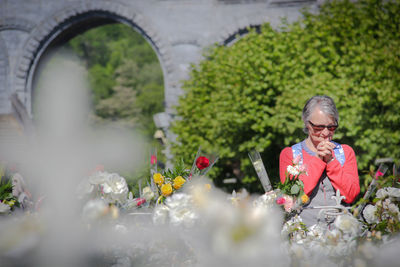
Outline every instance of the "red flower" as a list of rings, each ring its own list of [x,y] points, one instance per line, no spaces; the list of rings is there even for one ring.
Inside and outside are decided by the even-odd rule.
[[[379,179],[378,178],[383,176],[385,174],[383,173],[382,172],[378,170],[375,175],[375,179]]]
[[[150,162],[151,160],[151,165],[158,163],[157,162],[157,157],[155,155],[151,155],[151,159]]]
[[[201,170],[207,168],[209,165],[209,159],[207,157],[201,156],[196,160],[196,165],[200,171]]]
[[[138,207],[145,203],[146,201],[146,199],[142,198],[137,198],[136,200],[136,204]]]
[[[285,204],[286,200],[284,197],[280,197],[276,199],[276,203],[279,205],[281,205]]]

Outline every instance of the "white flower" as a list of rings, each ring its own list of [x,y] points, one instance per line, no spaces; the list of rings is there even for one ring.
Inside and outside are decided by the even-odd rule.
[[[100,185],[103,187],[103,191],[105,195],[104,197],[111,203],[117,202],[122,203],[126,202],[128,193],[129,190],[125,179],[117,174],[113,173],[108,175],[106,181]]]
[[[166,204],[169,208],[170,212],[170,220],[171,224],[176,226],[182,224],[188,227],[193,226],[198,217],[198,216],[194,209],[192,197],[189,195],[181,193],[177,193],[172,196],[166,200]]]
[[[10,206],[1,202],[0,203],[0,214],[3,213],[8,213],[10,210]]]
[[[82,215],[84,220],[89,222],[98,219],[107,213],[107,210],[108,206],[104,201],[99,199],[94,199],[96,200],[91,200],[87,202],[83,209],[83,215]]]
[[[397,188],[389,187],[384,189],[386,189],[386,191],[390,197],[392,197],[396,198],[400,197],[400,188]]]
[[[293,165],[288,165],[287,167],[287,171],[288,173],[293,175],[296,176],[294,175],[299,175],[300,172],[299,172],[298,168],[291,166]]]
[[[366,206],[363,211],[363,216],[367,222],[367,223],[371,224],[379,222],[378,221],[378,216],[377,218],[376,213],[377,209],[376,206],[370,204]]]
[[[353,236],[358,234],[360,228],[360,224],[358,220],[354,217],[350,215],[339,215],[336,219],[334,223],[335,226],[339,229],[345,233],[349,234]]]
[[[399,214],[399,208],[396,204],[390,203],[388,206],[388,210],[392,213]]]
[[[390,196],[389,195],[387,191],[386,188],[381,188],[383,189],[379,189],[376,194],[376,197],[382,199],[388,197],[386,196]]]
[[[319,224],[315,224],[310,227],[309,226],[309,231],[307,235],[311,238],[319,240],[321,240],[321,242],[324,242],[324,232],[322,228]]]
[[[90,184],[96,185],[103,184],[108,179],[109,173],[105,172],[99,171],[90,176],[89,177],[88,179]]]
[[[148,185],[147,187],[145,187],[142,191],[144,200],[145,198],[147,202],[148,202],[153,199],[155,195],[154,193]]]

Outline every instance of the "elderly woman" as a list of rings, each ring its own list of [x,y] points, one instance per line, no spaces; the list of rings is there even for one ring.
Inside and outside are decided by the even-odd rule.
[[[293,165],[293,160],[297,155],[301,155],[301,164],[305,165],[307,170],[307,174],[301,174],[298,178],[304,182],[304,191],[310,198],[310,206],[320,206],[335,205],[336,201],[331,198],[339,189],[341,195],[345,197],[344,201],[347,203],[352,203],[360,192],[358,172],[356,159],[354,151],[350,146],[343,144],[341,145],[332,141],[333,136],[338,126],[339,116],[334,101],[329,96],[315,96],[308,100],[303,109],[302,116],[304,124],[304,130],[309,136],[301,142],[290,147],[283,149],[280,155],[280,177],[282,184],[285,180],[285,173],[288,165]],[[301,214],[302,219],[307,226],[311,226],[317,222],[319,210],[304,209]]]

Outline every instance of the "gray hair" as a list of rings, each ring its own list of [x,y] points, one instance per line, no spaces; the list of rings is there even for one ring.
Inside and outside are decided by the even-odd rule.
[[[339,115],[335,104],[332,98],[326,95],[320,96],[316,95],[318,96],[314,96],[307,101],[303,109],[302,113],[302,117],[304,124],[303,132],[304,131],[307,135],[308,133],[308,129],[306,126],[312,113],[315,109],[317,107],[325,114],[333,117],[336,123],[340,122],[339,121]]]

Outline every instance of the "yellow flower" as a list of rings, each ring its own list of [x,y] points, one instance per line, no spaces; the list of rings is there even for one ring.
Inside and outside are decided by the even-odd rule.
[[[309,197],[305,194],[301,196],[301,200],[303,204],[304,204],[308,203],[309,199]]]
[[[172,194],[173,188],[172,190],[172,185],[169,183],[165,184],[164,183],[161,187],[161,191],[164,196],[168,196]]]
[[[183,186],[182,185],[187,181],[181,176],[177,176],[173,181],[173,187],[178,190],[179,189]]]
[[[153,176],[153,178],[154,182],[160,186],[164,183],[164,175],[163,177],[161,173],[155,173]]]

